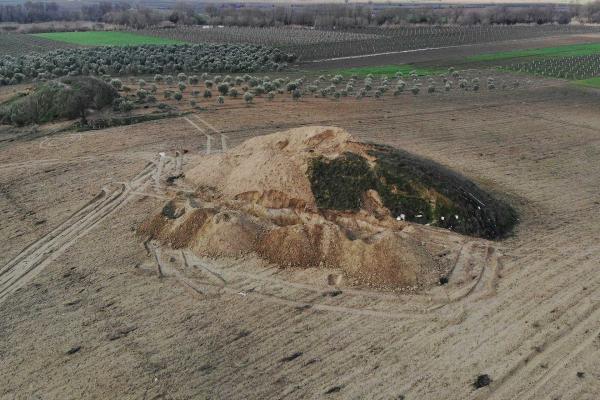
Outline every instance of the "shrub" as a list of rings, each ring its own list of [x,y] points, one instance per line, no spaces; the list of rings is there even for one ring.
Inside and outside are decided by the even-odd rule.
[[[138,89],[136,93],[136,95],[140,101],[144,101],[146,99],[147,95],[148,94],[146,90],[142,89]]]
[[[180,92],[181,92],[185,91],[186,87],[187,87],[185,83],[181,82],[179,82],[178,87]]]
[[[213,81],[211,80],[206,80],[205,83],[206,88],[210,88],[209,89],[213,87]]]
[[[164,78],[163,77],[161,74],[158,74],[154,75],[154,81],[158,83],[162,82]]]
[[[249,104],[253,102],[254,96],[251,92],[246,92],[243,97],[246,103]]]
[[[269,91],[267,95],[267,99],[271,101],[272,100],[275,98],[275,92],[273,91]]]
[[[197,75],[193,75],[188,78],[188,83],[191,85],[198,85],[199,83],[199,79]]]
[[[297,101],[301,98],[302,94],[300,90],[301,89],[296,89],[292,91],[292,96],[293,100]]]
[[[217,89],[222,96],[228,95],[227,94],[229,90],[229,84],[224,82],[218,84]]]
[[[224,100],[224,96],[221,95],[217,97],[217,100],[218,104],[224,104],[225,98]]]
[[[291,82],[286,85],[286,90],[289,92],[291,92],[299,87],[299,86],[298,82]]]
[[[238,90],[234,87],[231,87],[228,92],[229,96],[232,98],[237,98],[239,94]]]
[[[120,101],[119,110],[120,111],[124,113],[127,113],[133,110],[134,106],[134,104],[130,101],[126,100],[121,102]]]
[[[203,94],[203,97],[206,98],[211,98],[212,96],[212,94],[211,90],[207,89],[206,88]]]
[[[258,85],[253,89],[253,93],[258,96],[259,96],[265,93],[265,89],[262,85]]]
[[[418,86],[415,86],[411,88],[411,93],[412,91],[413,95],[417,95],[418,94],[420,90]]]
[[[180,101],[182,100],[183,96],[184,95],[180,92],[175,92],[173,96],[175,100]]]
[[[70,119],[79,118],[85,121],[86,110],[91,109],[98,110],[111,105],[119,95],[114,87],[98,78],[86,76],[78,77],[65,77],[59,80],[47,82],[40,85],[30,94],[10,101],[6,104],[0,106],[0,123],[9,123],[17,125],[26,125],[36,123],[42,123],[64,118]]]
[[[139,80],[138,81],[138,85],[140,88],[144,88],[146,85],[146,84],[145,80],[141,79]]]
[[[114,88],[118,90],[122,88],[123,86],[123,84],[121,80],[119,79],[112,79],[111,78],[110,83]]]

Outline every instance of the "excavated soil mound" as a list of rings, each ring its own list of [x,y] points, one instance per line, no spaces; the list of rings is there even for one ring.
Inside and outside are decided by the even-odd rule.
[[[422,242],[402,232],[412,221],[447,228],[477,236],[498,237],[505,234],[515,221],[514,212],[462,177],[435,164],[388,147],[359,143],[343,130],[335,127],[305,127],[251,139],[239,146],[224,153],[207,156],[186,173],[186,181],[196,189],[193,194],[180,194],[166,204],[162,211],[147,220],[139,229],[140,234],[174,248],[189,248],[198,255],[214,257],[235,256],[252,253],[280,266],[311,267],[321,266],[340,269],[353,284],[381,287],[422,287],[436,283],[449,267]]]

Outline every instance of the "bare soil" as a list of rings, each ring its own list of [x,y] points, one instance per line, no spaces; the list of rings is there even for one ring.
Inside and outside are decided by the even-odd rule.
[[[42,137],[23,136],[0,146],[1,266],[13,266],[0,276],[0,398],[170,398],[277,399],[281,398],[466,399],[596,399],[600,389],[600,228],[600,98],[594,93],[563,87],[557,82],[521,90],[392,98],[365,101],[316,99],[261,101],[248,107],[239,103],[208,109],[197,114],[206,124],[193,125],[182,118],[76,134],[69,132]],[[459,239],[455,270],[448,283],[426,292],[389,293],[347,287],[332,270],[283,271],[250,258],[217,261],[144,247],[134,232],[141,223],[165,203],[164,188],[155,191],[152,180],[157,152],[188,150],[184,171],[206,151],[207,136],[226,135],[229,147],[249,138],[293,127],[317,124],[343,127],[361,140],[393,145],[434,160],[461,173],[509,201],[519,211],[520,221],[513,236],[487,247],[477,242],[465,247]]]

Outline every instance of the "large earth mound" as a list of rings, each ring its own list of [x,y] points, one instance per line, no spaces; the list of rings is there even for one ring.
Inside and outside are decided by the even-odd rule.
[[[447,268],[444,260],[430,250],[421,239],[402,231],[408,226],[418,223],[450,229],[461,233],[487,238],[501,237],[510,230],[516,219],[511,208],[493,198],[463,177],[435,164],[390,147],[357,142],[341,128],[305,127],[254,138],[227,152],[207,156],[186,172],[185,180],[195,188],[194,193],[180,193],[140,227],[140,234],[174,248],[188,248],[199,255],[214,257],[235,256],[252,253],[280,266],[315,267],[324,266],[340,269],[353,284],[383,287],[421,287],[437,283]]]

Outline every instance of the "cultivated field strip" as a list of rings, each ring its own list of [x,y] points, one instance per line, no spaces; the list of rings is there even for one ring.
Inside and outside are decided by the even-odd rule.
[[[0,269],[0,303],[12,293],[22,287],[47,265],[63,253],[78,239],[83,236],[103,220],[123,206],[134,195],[148,185],[156,166],[150,162],[141,172],[129,182],[112,191],[105,188],[93,199],[56,228],[40,239],[30,245]]]
[[[500,26],[417,26],[377,27],[346,30],[318,30],[283,27],[228,27],[207,29],[203,27],[184,27],[172,29],[148,29],[140,31],[145,35],[181,40],[194,43],[239,43],[279,47],[284,51],[299,56],[301,61],[308,61],[350,58],[376,54],[390,54],[408,51],[423,50],[434,48],[449,48],[504,41],[510,41],[560,35],[591,33],[599,31],[597,27],[580,25]]]
[[[27,34],[4,33],[0,33],[0,54],[5,55],[17,56],[27,53],[46,53],[53,50],[61,48],[72,48],[78,46],[70,44],[42,38]]]

